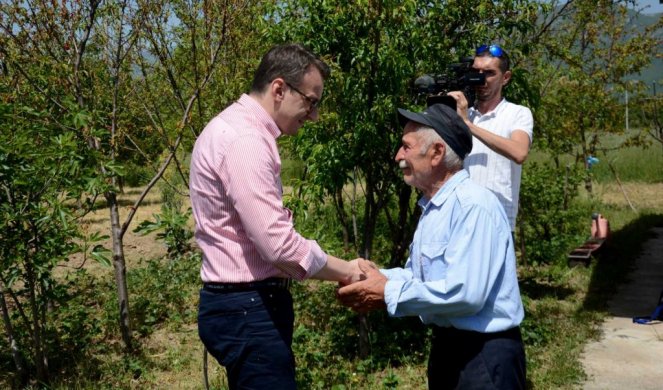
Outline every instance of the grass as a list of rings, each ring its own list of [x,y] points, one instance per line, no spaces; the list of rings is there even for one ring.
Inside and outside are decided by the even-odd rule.
[[[638,147],[629,147],[624,149],[613,151],[608,151],[603,154],[599,154],[599,163],[592,167],[592,174],[595,180],[599,183],[607,183],[616,181],[615,175],[610,166],[614,168],[618,179],[623,182],[655,183],[659,183],[663,182],[663,145],[655,145],[645,149]]]
[[[645,138],[645,142],[648,142],[647,146],[633,146],[617,148],[623,140],[624,135],[608,135],[601,141],[603,149],[598,152],[596,156],[599,160],[598,164],[593,165],[590,171],[593,180],[598,184],[616,183],[617,179],[622,182],[639,183],[663,183],[663,145],[655,141],[650,137]],[[541,163],[553,161],[552,157],[547,153],[534,148],[527,160]],[[559,157],[561,164],[574,164],[573,156],[563,155]]]

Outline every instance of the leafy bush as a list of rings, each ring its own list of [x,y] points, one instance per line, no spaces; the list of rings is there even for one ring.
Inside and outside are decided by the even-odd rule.
[[[185,255],[191,250],[191,240],[193,236],[193,232],[189,225],[192,212],[191,207],[182,212],[187,195],[186,183],[183,177],[188,175],[188,169],[179,166],[172,162],[165,172],[158,186],[161,193],[162,202],[160,214],[153,214],[153,220],[142,221],[133,231],[142,235],[158,231],[156,239],[164,242],[169,257],[174,258]],[[185,153],[180,153],[177,161],[184,162],[188,168]]]
[[[186,152],[182,151],[178,151],[177,156],[177,160],[172,160],[158,184],[158,188],[161,193],[162,203],[167,207],[179,210],[183,205],[187,197],[188,189],[186,179],[189,174],[189,161],[190,155]],[[166,150],[162,155],[162,159],[165,160],[170,152]]]
[[[296,327],[293,340],[293,347],[297,360],[297,380],[300,387],[325,389],[345,385],[358,384],[365,380],[364,376],[376,371],[411,363],[421,364],[428,355],[428,336],[426,328],[417,317],[401,318],[389,318],[385,312],[381,311],[368,314],[369,337],[372,348],[371,355],[365,360],[359,359],[359,323],[357,314],[339,304],[335,298],[336,284],[321,282],[306,282],[296,284],[292,290],[296,314]],[[385,386],[393,385],[398,379],[392,376],[385,379]]]
[[[361,359],[359,355],[359,315],[340,305],[335,298],[336,284],[313,281],[301,283],[296,283],[292,290],[295,306],[296,320],[293,347],[297,361],[297,381],[300,388],[323,389],[340,389],[367,386],[367,378],[372,378],[376,371],[385,370],[411,364],[421,364],[428,355],[428,332],[418,317],[390,318],[383,310],[367,314],[371,352],[369,358]],[[304,236],[314,238],[329,253],[348,259],[358,256],[351,241],[346,250],[343,240],[342,226],[331,202],[312,205],[292,195],[283,199],[295,212],[297,230]],[[380,214],[376,226],[372,257],[379,264],[390,263],[389,255],[391,247],[389,228],[384,214]],[[374,385],[386,388],[396,388],[399,380],[397,375],[388,375]],[[356,218],[357,226],[362,226],[364,215],[359,213]],[[357,210],[363,210],[364,198],[359,196]],[[345,204],[349,212],[350,204]]]
[[[182,213],[179,208],[169,207],[166,205],[161,205],[161,214],[153,214],[154,220],[146,220],[140,223],[132,232],[144,235],[157,231],[156,239],[164,242],[167,248],[167,253],[170,258],[174,258],[184,255],[191,250],[191,245],[190,241],[193,236],[193,232],[187,225],[193,211],[189,207],[186,212]]]
[[[130,187],[137,187],[141,186],[146,185],[154,174],[152,169],[144,165],[140,165],[133,163],[129,163],[125,167],[125,171],[122,177],[124,185]]]
[[[53,285],[52,296],[52,305],[45,318],[44,339],[48,353],[50,377],[54,382],[70,380],[83,372],[88,378],[92,379],[100,375],[98,355],[108,347],[103,340],[108,336],[107,325],[112,324],[115,330],[114,337],[117,333],[117,315],[111,318],[112,314],[101,310],[104,306],[106,291],[114,289],[113,284],[103,283],[97,284],[85,270],[79,270],[66,277],[63,283]],[[9,355],[10,347],[4,343],[6,340],[3,336],[0,340],[0,373],[0,382],[13,384],[16,388],[22,387],[14,376],[17,372]],[[17,340],[29,340],[30,336],[25,327],[13,327]],[[15,321],[19,320],[18,314],[14,313],[11,318]],[[111,299],[110,303],[116,305]],[[113,313],[118,314],[116,309]]]
[[[519,240],[524,240],[525,246],[525,260],[534,264],[543,264],[559,262],[566,259],[566,254],[569,248],[586,239],[588,228],[590,224],[592,212],[591,205],[584,204],[576,200],[578,193],[578,187],[583,179],[582,172],[576,168],[557,168],[548,164],[531,163],[527,166],[522,178],[518,224]]]
[[[119,332],[117,298],[117,290],[112,280],[105,280],[94,277],[82,270],[69,276],[66,290],[58,292],[66,303],[57,308],[49,319],[52,329],[58,329],[52,338],[59,341],[58,347],[53,349],[51,368],[59,374],[53,380],[64,388],[124,388],[129,381],[135,380],[149,372],[155,363],[139,349],[127,355],[118,340]],[[149,259],[144,265],[128,270],[127,277],[131,295],[132,323],[136,334],[143,340],[163,325],[174,327],[196,322],[200,256],[193,253],[173,259]],[[122,355],[121,359],[108,358]],[[78,381],[82,382],[76,386],[71,386]]]
[[[199,273],[200,256],[197,252],[167,260],[153,259],[147,260],[146,267],[137,268],[128,272],[128,282],[133,296],[132,307],[134,328],[142,335],[146,335],[154,331],[156,325],[160,324],[167,320],[171,323],[195,322],[197,307],[191,303],[197,301],[196,295],[199,287]]]
[[[281,177],[284,185],[291,185],[295,182],[303,177],[305,170],[304,164],[301,160],[297,159],[292,159],[282,158]]]
[[[93,169],[97,164],[88,149],[82,146],[76,132],[66,132],[52,122],[52,112],[40,110],[7,100],[0,102],[0,123],[4,124],[0,137],[0,243],[0,318],[7,337],[18,382],[37,380],[47,383],[52,369],[58,363],[48,365],[49,359],[58,359],[61,351],[69,349],[59,338],[64,334],[60,324],[51,322],[61,308],[66,307],[69,296],[65,287],[55,275],[55,268],[67,264],[71,255],[87,251],[87,247],[79,244],[86,239],[77,221],[85,212],[85,207],[72,207],[90,194],[102,192],[104,187],[95,177]],[[71,115],[63,119],[65,128],[81,129],[87,125],[87,114],[70,106]],[[75,319],[63,325],[76,327]],[[6,92],[5,87],[0,86],[0,92]]]

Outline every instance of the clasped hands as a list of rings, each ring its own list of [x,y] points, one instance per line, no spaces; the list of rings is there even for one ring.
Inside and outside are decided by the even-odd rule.
[[[355,275],[357,275],[350,284],[339,284],[339,288],[337,291],[337,298],[343,305],[352,309],[360,313],[364,313],[373,310],[386,308],[384,300],[384,291],[387,279],[378,269],[375,263],[361,258],[351,261],[357,268]]]

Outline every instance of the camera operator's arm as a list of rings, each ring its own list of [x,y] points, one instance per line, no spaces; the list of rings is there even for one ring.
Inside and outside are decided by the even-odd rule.
[[[518,164],[522,164],[526,159],[528,155],[530,147],[530,138],[524,129],[514,129],[511,133],[510,138],[506,138],[495,134],[474,124],[469,120],[468,113],[468,104],[464,94],[460,91],[452,91],[447,94],[456,100],[457,106],[457,112],[463,119],[470,129],[473,136],[477,138],[492,150],[504,156]]]

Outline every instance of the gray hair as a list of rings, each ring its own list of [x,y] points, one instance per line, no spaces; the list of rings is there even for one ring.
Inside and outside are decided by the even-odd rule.
[[[444,144],[446,152],[443,161],[444,164],[447,169],[455,171],[462,169],[463,165],[463,161],[439,134],[433,128],[423,125],[419,125],[415,130],[419,135],[419,139],[421,142],[420,154],[425,154],[434,142],[440,142]]]

